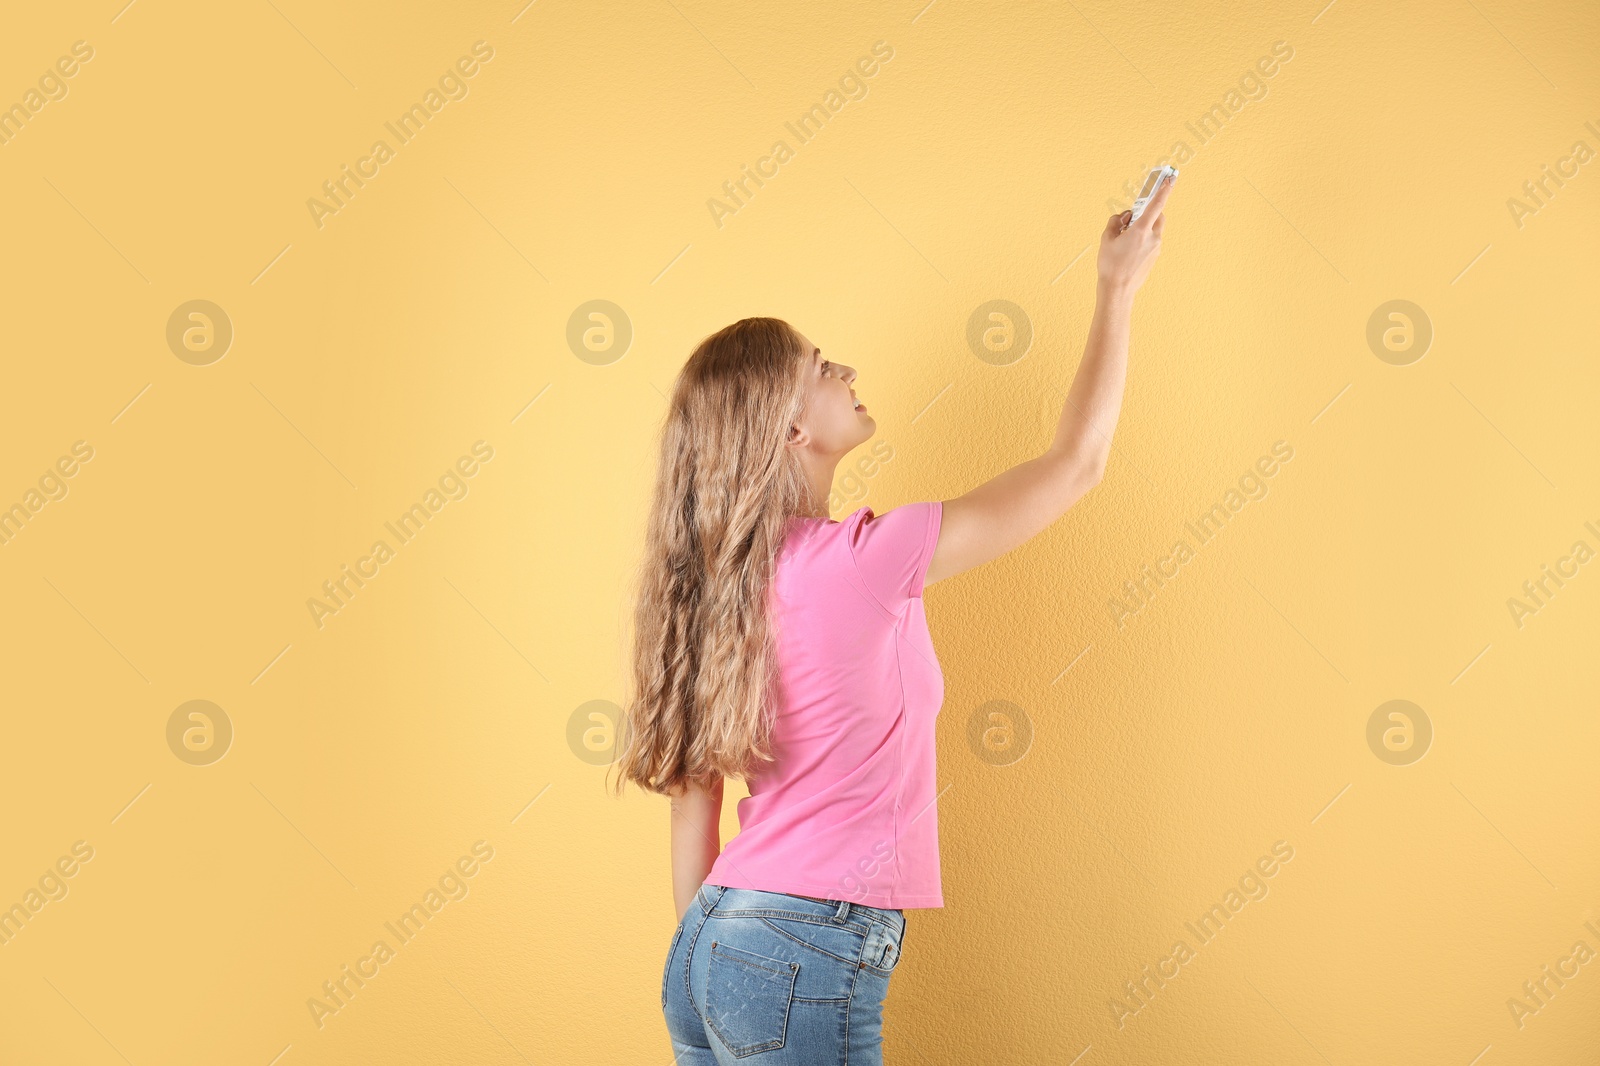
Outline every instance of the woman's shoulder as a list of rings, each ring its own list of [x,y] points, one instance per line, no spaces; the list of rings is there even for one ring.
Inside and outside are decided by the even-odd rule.
[[[869,541],[875,542],[908,541],[915,545],[920,543],[939,518],[941,501],[917,501],[897,505],[880,511],[871,505],[862,505],[838,519],[815,516],[789,516],[786,547],[792,549],[827,539],[843,539],[854,549]]]
[[[861,505],[841,519],[806,518],[794,526],[785,545],[785,556],[803,555],[815,559],[827,556],[858,571],[883,601],[892,602],[920,594],[921,581],[937,538],[942,511],[940,501],[918,501],[897,505],[880,511],[871,505]]]

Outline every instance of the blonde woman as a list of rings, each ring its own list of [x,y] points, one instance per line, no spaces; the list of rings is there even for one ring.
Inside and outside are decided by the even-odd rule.
[[[634,687],[623,732],[618,781],[670,796],[672,877],[678,923],[666,955],[661,1003],[678,1066],[725,1064],[882,1064],[882,1006],[905,941],[904,909],[942,907],[936,809],[935,725],[944,685],[920,600],[925,587],[1006,553],[1043,531],[1102,478],[1122,401],[1133,298],[1159,254],[1170,178],[1136,222],[1127,211],[1108,219],[1097,256],[1097,301],[1083,356],[1049,449],[952,500],[903,504],[879,515],[866,506],[835,522],[826,507],[838,461],[872,437],[876,424],[853,388],[857,373],[779,319],[751,317],[705,338],[677,377],[666,419],[635,618]],[[723,849],[719,829],[724,779],[743,779],[751,795],[739,803],[740,832]]]

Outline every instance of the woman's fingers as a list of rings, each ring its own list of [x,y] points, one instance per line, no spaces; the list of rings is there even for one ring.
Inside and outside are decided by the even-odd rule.
[[[1151,232],[1158,240],[1162,235],[1165,221],[1164,214],[1156,219],[1151,228]]]
[[[1116,237],[1123,229],[1125,225],[1124,216],[1130,213],[1125,211],[1120,213],[1112,215],[1108,220],[1103,236],[1108,237]]]
[[[1170,176],[1163,180],[1157,192],[1152,195],[1144,211],[1134,225],[1141,225],[1148,229],[1152,227],[1161,216],[1165,204],[1175,183],[1175,178]]]

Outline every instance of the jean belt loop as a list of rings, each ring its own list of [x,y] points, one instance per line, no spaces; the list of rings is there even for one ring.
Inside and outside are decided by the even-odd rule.
[[[852,904],[848,901],[839,901],[839,905],[836,911],[834,918],[836,922],[842,923],[846,921],[850,915]]]

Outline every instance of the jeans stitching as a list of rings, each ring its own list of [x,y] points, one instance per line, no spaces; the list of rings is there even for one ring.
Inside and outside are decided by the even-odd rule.
[[[862,955],[858,965],[858,969],[864,969],[887,979],[892,976],[893,967],[885,969],[866,961],[866,951],[867,945],[863,945]],[[899,943],[891,936],[888,940],[883,950],[878,953],[880,962],[887,951],[887,947],[892,945],[895,949],[895,961],[897,965],[902,952]]]
[[[903,929],[905,919],[903,913],[897,916],[882,908],[875,908],[851,901],[849,913],[863,920],[879,923],[892,930]],[[772,913],[782,916],[830,924],[839,924],[832,915],[781,909],[776,907],[742,907],[735,910],[724,909],[721,913],[727,914],[746,913]],[[713,886],[719,888],[718,902],[726,891],[738,891],[757,892],[769,895],[792,896],[796,894],[754,889],[728,889],[723,886]],[[849,925],[848,918],[843,924]]]
[[[830,917],[804,912],[772,907],[739,907],[716,910],[716,915],[723,917],[778,917],[809,922],[815,924],[856,929],[864,934],[871,930],[846,919],[842,922]],[[884,918],[862,912],[857,908],[852,908],[852,914],[865,921],[875,922],[893,931],[894,926]]]
[[[832,917],[825,917],[767,908],[738,908],[719,912],[719,916],[749,916],[765,918],[776,918],[796,921],[828,928],[841,928],[850,930],[864,936],[870,933],[871,925],[859,919],[855,920],[847,919],[842,921]]]
[[[892,976],[895,966],[885,968],[869,963],[864,965],[864,968],[880,976],[887,978]],[[895,965],[898,965],[899,957],[898,949],[895,954]]]
[[[733,945],[719,945],[714,941],[711,949],[713,954],[747,965],[753,968],[780,975],[788,975],[794,973],[794,963],[788,969],[778,969],[774,967],[764,965],[742,956],[746,954],[753,956],[757,954],[744,949],[738,949]],[[736,954],[728,948],[740,951],[740,954]],[[780,960],[769,960],[775,962]]]
[[[842,1051],[841,1066],[848,1066],[850,1043],[850,1025],[852,1010],[855,1000],[855,991],[860,972],[860,967],[853,967],[849,969],[851,975],[849,997],[846,1003],[845,1012],[844,1038]],[[862,950],[865,951],[865,941],[862,946]]]
[[[680,921],[679,925],[675,931],[668,954],[662,988],[662,1010],[666,1011],[667,992],[670,982],[670,969],[674,954],[681,939],[684,927],[684,923]]]
[[[691,962],[695,945],[705,926],[709,914],[705,912],[702,906],[702,915],[695,928],[685,952],[685,958],[683,964],[683,982],[685,997],[691,1009],[704,1026],[706,1022],[705,1017],[699,1011],[694,1001],[690,979]]]
[[[828,958],[847,966],[851,965],[851,960],[835,954],[823,948],[802,939],[774,924],[763,916],[760,920],[775,932],[806,948],[816,951]]]

